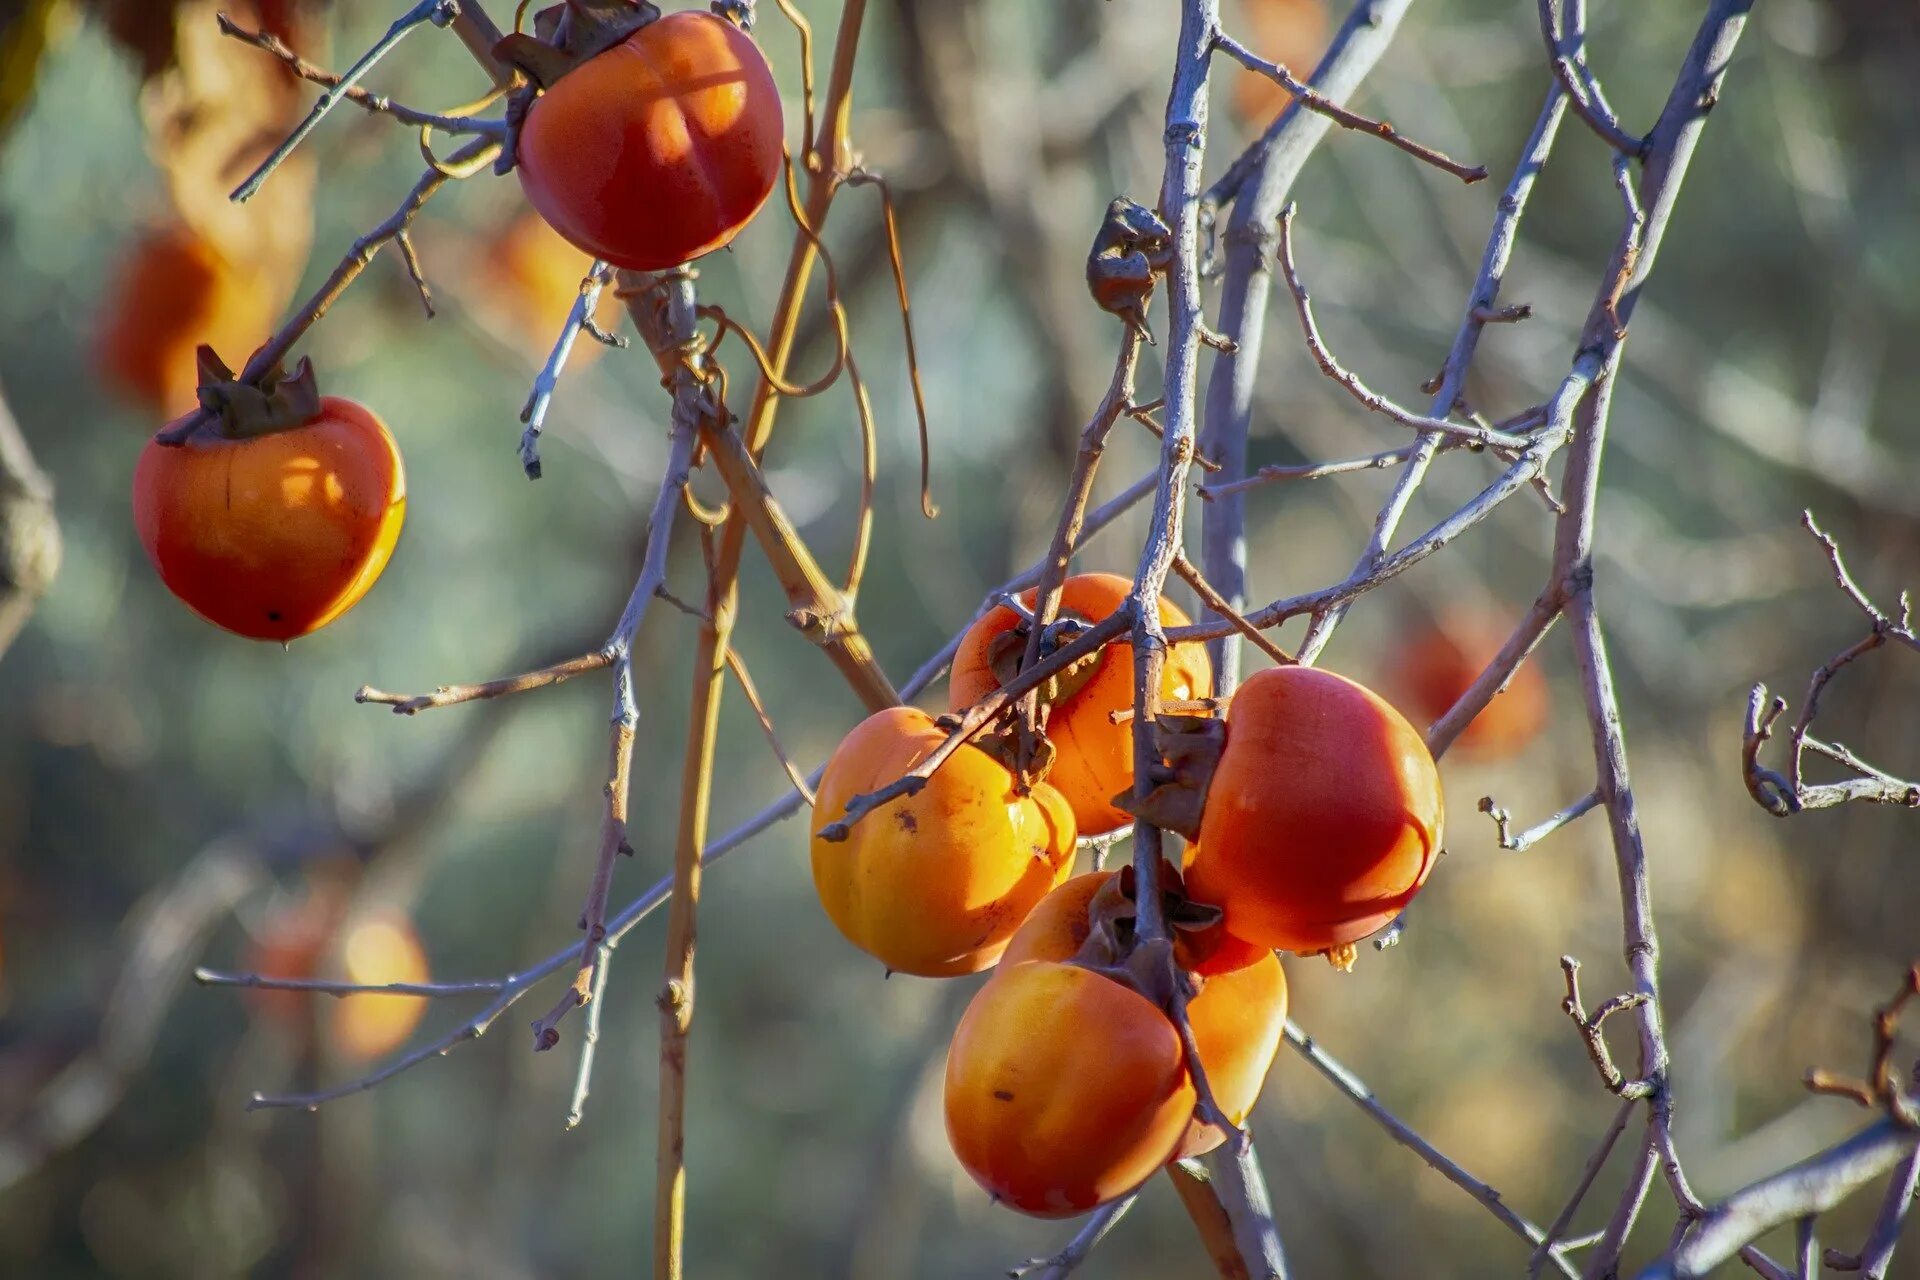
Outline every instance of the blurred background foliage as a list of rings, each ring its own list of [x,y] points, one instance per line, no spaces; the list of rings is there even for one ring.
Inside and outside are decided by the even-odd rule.
[[[482,177],[444,193],[415,230],[442,313],[430,324],[397,262],[384,257],[306,343],[327,388],[374,405],[400,436],[410,474],[409,524],[386,578],[351,615],[285,652],[210,630],[165,594],[135,544],[126,501],[134,458],[158,417],[111,392],[98,355],[101,328],[130,309],[129,245],[227,185],[170,186],[139,59],[69,4],[0,6],[15,26],[50,14],[50,46],[0,152],[0,386],[57,491],[65,565],[0,674],[0,1275],[596,1277],[641,1269],[652,1177],[658,922],[642,925],[616,954],[586,1121],[563,1129],[581,1023],[536,1057],[518,1006],[483,1040],[317,1113],[243,1111],[249,1093],[351,1078],[337,1044],[182,977],[194,962],[236,966],[315,877],[348,868],[359,905],[409,912],[438,977],[498,976],[571,943],[598,818],[605,689],[599,680],[403,721],[352,702],[359,683],[408,690],[499,674],[587,648],[611,626],[639,563],[638,531],[663,450],[665,400],[645,356],[611,352],[567,375],[551,420],[545,480],[521,477],[516,414],[568,300],[502,280],[518,184]],[[1805,1067],[1862,1062],[1867,1014],[1915,952],[1920,886],[1910,815],[1852,808],[1776,822],[1741,789],[1738,723],[1756,678],[1797,700],[1809,670],[1860,633],[1796,518],[1811,505],[1883,603],[1916,578],[1916,295],[1920,21],[1908,0],[1768,0],[1740,52],[1631,341],[1602,509],[1601,599],[1614,639],[1662,929],[1683,1148],[1709,1197],[1838,1138],[1859,1116],[1799,1090]],[[912,411],[875,204],[850,191],[830,225],[883,429],[878,543],[861,610],[884,666],[901,679],[1043,546],[1079,425],[1105,385],[1115,333],[1078,284],[1082,255],[1108,199],[1155,192],[1173,4],[902,0],[875,6],[862,56],[854,131],[868,162],[896,182],[932,416],[937,522],[917,514]],[[943,1041],[974,981],[891,980],[838,938],[813,901],[800,822],[786,822],[709,877],[689,1121],[690,1271],[699,1276],[987,1277],[1071,1234],[991,1208],[947,1153],[938,1106]],[[1590,745],[1560,645],[1547,643],[1551,723],[1513,759],[1449,758],[1450,850],[1403,941],[1344,976],[1294,960],[1295,1017],[1408,1121],[1540,1222],[1552,1217],[1613,1109],[1559,1008],[1561,953],[1584,960],[1590,1000],[1621,983],[1614,869],[1597,819],[1520,855],[1496,849],[1481,794],[1537,821],[1591,786]],[[1531,2],[1428,0],[1358,99],[1497,176],[1471,189],[1337,129],[1299,182],[1302,263],[1334,350],[1378,387],[1409,401],[1444,353],[1504,175],[1546,86]],[[1494,1221],[1283,1050],[1254,1121],[1285,1239],[1300,1275],[1514,1275],[1525,1253]],[[1471,398],[1494,416],[1533,404],[1568,354],[1619,214],[1600,146],[1571,125],[1537,195],[1507,294],[1536,317],[1489,332]],[[1364,600],[1325,661],[1391,691],[1404,637],[1437,617],[1495,624],[1525,607],[1547,563],[1548,513],[1523,496],[1452,550]],[[261,236],[313,215],[309,289],[419,174],[407,133],[347,108],[317,133]],[[1344,576],[1389,480],[1367,473],[1250,494],[1253,595],[1262,601]],[[668,870],[692,628],[660,609],[641,635],[642,720],[622,902]],[[860,714],[750,555],[739,643],[792,753],[818,762]],[[1398,442],[1312,368],[1282,294],[1269,329],[1253,463],[1350,457]],[[829,567],[850,547],[858,451],[845,387],[785,409],[768,459],[774,489]],[[1597,5],[1594,55],[1627,122],[1650,122],[1696,19],[1691,4]],[[1888,652],[1848,672],[1823,713],[1829,734],[1898,772],[1914,767],[1919,670]],[[1158,1184],[1083,1272],[1090,1277],[1198,1276],[1204,1260],[1174,1198]],[[704,293],[763,329],[791,230],[774,206],[731,249],[700,264]],[[784,783],[741,699],[729,693],[714,828],[722,831],[779,795]],[[380,66],[375,87],[417,105],[469,100],[480,81],[456,40],[426,31]],[[1228,20],[1304,72],[1334,15],[1274,0],[1236,0]],[[337,66],[373,40],[398,3],[338,0],[301,35]],[[1209,170],[1218,172],[1268,111],[1223,67]],[[1486,482],[1492,460],[1448,453],[1408,522],[1422,528]],[[758,31],[798,117],[795,40],[768,4]],[[1145,473],[1157,455],[1145,432],[1110,449],[1099,497]],[[1138,514],[1101,537],[1085,564],[1130,572],[1142,530]],[[420,1036],[448,1029],[476,1006],[451,1000],[428,1009]],[[797,365],[816,369],[831,351],[817,316]],[[1842,1247],[1863,1203],[1823,1224]],[[823,34],[838,6],[804,3]]]

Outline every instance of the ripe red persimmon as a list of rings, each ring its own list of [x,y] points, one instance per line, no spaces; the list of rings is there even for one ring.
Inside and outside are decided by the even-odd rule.
[[[1196,1101],[1178,1032],[1158,1007],[1128,986],[1075,964],[1027,961],[1000,968],[973,999],[954,1033],[946,1063],[944,1105],[950,1145],[965,1170],[997,1200],[1032,1216],[1065,1217],[1082,1213],[1135,1189],[1176,1155],[1188,1131]]]
[[[960,748],[916,794],[893,801],[853,824],[844,842],[822,840],[820,830],[843,815],[849,800],[895,781],[942,743],[947,735],[920,709],[900,706],[873,714],[846,736],[827,765],[816,796],[810,861],[822,907],[847,939],[895,971],[935,978],[975,972],[993,964],[1024,917],[1050,890],[1072,873],[1076,835],[1071,810],[1056,791],[1043,782],[1021,796],[1006,765],[971,744]]]
[[[1133,821],[1132,816],[1112,805],[1112,797],[1131,788],[1133,777],[1133,743],[1131,722],[1114,723],[1113,714],[1133,707],[1133,651],[1127,642],[1110,645],[1095,659],[1091,672],[1070,685],[1051,706],[1046,732],[1057,753],[1046,779],[1070,802],[1081,835],[1105,834]],[[998,605],[969,627],[956,652],[949,682],[949,709],[961,711],[1001,686],[1005,645],[1018,645],[1024,636],[1018,614]],[[1129,580],[1111,573],[1073,575],[1064,582],[1060,610],[1095,624],[1120,608],[1133,587]],[[1212,671],[1204,646],[1198,642],[1172,646],[1162,669],[1161,696],[1166,702],[1205,698],[1212,693]],[[1175,605],[1161,601],[1161,622],[1167,628],[1186,625],[1190,619]],[[1031,609],[1037,596],[1031,590],[1021,599]]]
[[[136,529],[147,554],[170,591],[204,620],[246,637],[283,642],[312,633],[344,613],[362,598],[386,566],[402,526],[406,505],[404,470],[396,442],[372,412],[351,400],[325,396],[315,417],[302,426],[263,435],[235,438],[204,430],[177,447],[148,442],[136,467],[132,494]]]
[[[783,125],[780,97],[765,58],[749,36],[725,20],[694,10],[662,16],[565,74],[535,100],[524,117],[516,163],[528,200],[562,236],[589,254],[623,268],[655,271],[697,258],[728,243],[765,202],[782,170]]]
[[[1272,951],[1249,945],[1214,928],[1195,934],[1176,930],[1175,957],[1180,966],[1201,976],[1200,989],[1187,1008],[1201,1063],[1216,1103],[1236,1125],[1243,1122],[1256,1102],[1283,1036],[1289,993],[1283,969]],[[1019,928],[1001,959],[1002,967],[1030,960],[1067,961],[1079,953],[1091,930],[1089,909],[1095,897],[1118,873],[1102,872],[1074,877],[1048,895]],[[1217,1147],[1227,1135],[1195,1117],[1175,1156],[1200,1155]]]
[[[1261,671],[1243,683],[1229,710],[1225,747],[1206,794],[1197,851],[1185,878],[1190,897],[1222,907],[1228,932],[1262,946],[1305,954],[1354,943],[1385,925],[1404,908],[1424,882],[1439,851],[1444,807],[1437,769],[1418,732],[1382,698],[1352,680],[1313,668],[1290,666]]]

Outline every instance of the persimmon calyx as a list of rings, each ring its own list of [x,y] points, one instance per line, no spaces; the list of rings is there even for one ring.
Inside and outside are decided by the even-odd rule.
[[[302,427],[313,421],[321,413],[321,396],[310,359],[302,357],[289,374],[276,365],[255,384],[241,381],[211,347],[203,344],[197,350],[200,381],[198,392],[200,407],[214,418],[214,429],[222,436],[236,439],[253,438]]]
[[[1002,687],[1013,682],[1020,674],[1031,634],[1031,623],[1023,622],[995,636],[988,646],[988,665],[996,680]],[[1040,700],[1050,706],[1065,700],[1079,692],[1096,673],[1108,652],[1103,649],[1086,656],[1054,673],[1039,687]],[[1068,610],[1048,626],[1043,638],[1040,656],[1042,660],[1074,639],[1091,624],[1090,620]]]
[[[1345,943],[1312,953],[1323,957],[1332,968],[1343,973],[1352,973],[1358,956],[1358,947],[1352,943]]]
[[[1155,212],[1129,199],[1118,197],[1110,205],[1095,238],[1086,263],[1086,282],[1097,306],[1123,319],[1150,343],[1154,341],[1144,319],[1157,276],[1165,270],[1171,248],[1171,230]]]
[[[1181,715],[1157,716],[1152,729],[1158,762],[1146,772],[1147,789],[1141,797],[1130,790],[1113,797],[1112,805],[1158,827],[1176,832],[1190,840],[1197,839],[1207,793],[1226,744],[1227,728],[1225,721],[1208,717]]]
[[[661,10],[647,0],[564,0],[535,14],[533,35],[516,32],[501,39],[494,47],[494,56],[522,71],[535,84],[545,90],[586,60],[620,43],[661,16]]]
[[[1071,962],[1134,989],[1161,1008],[1171,1009],[1175,984],[1183,981],[1196,990],[1203,981],[1198,974],[1180,973],[1174,944],[1162,938],[1146,942],[1136,937],[1136,884],[1132,866],[1123,867],[1096,891],[1088,906],[1089,930],[1087,939]],[[1177,869],[1164,861],[1160,868],[1164,917],[1176,932],[1198,932],[1218,924],[1223,915],[1219,908],[1186,899]]]

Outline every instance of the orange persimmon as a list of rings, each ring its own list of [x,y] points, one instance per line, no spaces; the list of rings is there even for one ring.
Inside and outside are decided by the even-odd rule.
[[[1464,613],[1454,613],[1438,622],[1410,630],[1396,646],[1389,668],[1389,680],[1419,723],[1430,724],[1443,717],[1501,649],[1510,630]],[[1506,759],[1518,754],[1537,737],[1547,721],[1548,685],[1538,666],[1529,660],[1517,667],[1508,683],[1455,739],[1452,749],[1485,759]]]
[[[348,399],[324,397],[315,417],[300,427],[237,439],[206,429],[176,447],[149,441],[137,464],[133,488],[135,523],[141,542],[169,591],[206,620],[245,637],[285,641],[311,633],[343,614],[362,598],[383,571],[401,531],[406,505],[404,470],[395,440],[375,414]]]
[[[124,259],[102,304],[95,341],[96,362],[109,384],[156,416],[175,416],[195,408],[198,378],[195,350],[203,342],[223,351],[250,352],[267,337],[280,301],[185,225],[159,227],[141,236]]]
[[[1034,1217],[1065,1217],[1082,1213],[1134,1189],[1177,1155],[1192,1122],[1195,1096],[1178,1031],[1158,1007],[1130,987],[1075,964],[1027,961],[1000,968],[973,999],[954,1033],[946,1062],[944,1104],[949,1143],[965,1170],[997,1200]]]
[[[1221,906],[1227,931],[1248,941],[1281,950],[1312,953],[1351,943],[1383,927],[1406,906],[1424,882],[1438,853],[1443,820],[1443,799],[1437,769],[1418,732],[1388,703],[1355,681],[1313,668],[1290,666],[1261,671],[1242,683],[1227,717],[1225,746],[1206,795],[1196,855],[1185,881],[1192,899]]]
[[[1175,931],[1175,957],[1180,967],[1201,976],[1200,992],[1188,1003],[1188,1015],[1201,1062],[1216,1103],[1236,1125],[1243,1122],[1257,1100],[1282,1038],[1289,1003],[1285,973],[1273,952],[1236,939],[1217,927],[1196,934]],[[1019,928],[1002,957],[1003,968],[1027,961],[1068,961],[1078,954],[1090,934],[1092,900],[1118,873],[1102,872],[1076,876],[1048,895]],[[1220,1144],[1226,1134],[1195,1117],[1178,1153],[1181,1157],[1205,1153]]]
[[[595,257],[630,270],[660,270],[696,258],[728,243],[765,202],[781,172],[784,128],[779,94],[764,56],[749,36],[728,21],[690,9],[661,17],[563,75],[531,104],[519,137],[516,168],[532,206],[568,241]]]
[[[947,735],[920,709],[899,706],[873,714],[846,736],[825,768],[814,805],[811,863],[818,895],[829,917],[847,938],[895,971],[936,978],[971,973],[992,965],[1030,909],[1072,872],[1076,834],[1070,807],[1044,782],[1019,796],[1011,771],[983,749],[962,745],[917,794],[891,802],[853,824],[845,841],[827,842],[819,831],[843,815],[849,799],[892,783],[939,746]]]
[[[1130,788],[1133,780],[1133,743],[1131,722],[1113,723],[1113,714],[1133,707],[1133,650],[1123,641],[1108,646],[1094,659],[1088,674],[1076,675],[1050,709],[1046,732],[1057,753],[1046,779],[1069,801],[1081,835],[1103,835],[1131,822],[1132,816],[1113,805],[1112,798]],[[1018,613],[998,605],[975,622],[964,635],[955,654],[949,684],[949,708],[959,712],[999,687],[1010,656],[1016,664],[1023,650],[1026,632]],[[1061,613],[1097,624],[1123,605],[1133,586],[1129,580],[1114,574],[1093,573],[1071,576],[1062,584]],[[1161,696],[1164,701],[1184,701],[1210,697],[1213,687],[1211,666],[1203,643],[1173,645],[1162,669]],[[1178,607],[1162,599],[1160,609],[1163,627],[1185,626],[1190,620]],[[1028,591],[1021,600],[1029,609],[1035,604],[1036,591]]]
[[[371,915],[354,923],[339,942],[338,955],[346,981],[360,984],[423,983],[430,981],[430,970],[421,942],[407,917],[396,910]],[[362,994],[340,998],[327,1012],[328,1043],[342,1057],[350,1061],[365,1061],[390,1054],[407,1040],[424,1016],[428,997],[408,995]]]

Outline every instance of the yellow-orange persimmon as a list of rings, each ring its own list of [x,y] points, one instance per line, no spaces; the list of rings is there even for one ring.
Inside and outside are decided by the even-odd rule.
[[[828,842],[818,833],[842,816],[849,800],[895,781],[934,750],[947,736],[924,711],[903,706],[874,713],[847,735],[825,768],[814,805],[811,859],[815,885],[828,916],[848,939],[895,971],[940,978],[978,971],[993,964],[1028,911],[1072,871],[1076,834],[1071,811],[1056,791],[1044,782],[1022,797],[1009,770],[996,758],[971,745],[960,747],[917,794],[887,804],[853,824],[846,841]]]
[[[418,936],[405,914],[391,911],[372,915],[353,924],[339,943],[338,956],[345,980],[359,985],[420,984],[430,981],[430,969]],[[424,1015],[428,998],[408,995],[364,994],[341,998],[327,1013],[328,1042],[339,1055],[351,1061],[363,1061],[388,1055],[406,1042]]]
[[[594,257],[628,269],[657,271],[698,257],[728,243],[769,196],[782,168],[783,123],[780,97],[765,59],[750,37],[726,20],[690,9],[659,18],[565,74],[532,103],[519,136],[517,169],[531,205],[565,238]]]
[[[1282,1039],[1289,1002],[1284,971],[1272,951],[1248,945],[1216,928],[1193,934],[1176,930],[1175,955],[1180,967],[1201,975],[1200,990],[1187,1005],[1200,1061],[1217,1105],[1235,1124],[1243,1122],[1257,1099]],[[1066,961],[1078,954],[1089,937],[1093,899],[1118,873],[1108,872],[1076,876],[1051,893],[1031,914],[1012,939],[1000,962],[1004,968],[1026,961]],[[1177,1154],[1182,1157],[1204,1153],[1219,1145],[1225,1133],[1194,1118]]]
[[[385,568],[401,529],[406,505],[404,471],[395,440],[375,414],[347,399],[324,397],[314,418],[297,428],[238,439],[206,429],[176,447],[149,441],[137,464],[133,488],[135,523],[141,541],[166,586],[202,618],[245,637],[285,641],[311,633],[344,613],[360,600]]]
[[[952,1150],[968,1173],[997,1200],[1028,1214],[1045,1217],[1074,1216],[1134,1189],[1175,1156],[1189,1129],[1196,1100],[1178,1033],[1159,1008],[1128,986],[1075,964],[1027,961],[1000,968],[972,1000],[953,1036],[945,1069],[945,1117]]]
[[[1438,622],[1409,630],[1395,647],[1388,670],[1388,680],[1419,724],[1431,724],[1445,715],[1499,652],[1510,629],[1502,629],[1497,622],[1457,611]],[[1453,750],[1487,759],[1511,758],[1531,743],[1544,727],[1548,712],[1548,685],[1539,668],[1530,660],[1518,667],[1508,683],[1454,740]]]
[[[1131,722],[1113,723],[1113,714],[1133,707],[1133,651],[1127,642],[1109,645],[1095,660],[1090,674],[1074,678],[1050,710],[1046,732],[1057,753],[1046,779],[1070,802],[1081,835],[1107,834],[1132,821],[1131,816],[1112,804],[1113,797],[1131,788],[1133,777],[1133,744]],[[949,704],[954,711],[968,707],[1000,686],[1010,649],[1018,649],[1024,634],[1018,614],[998,605],[970,626],[956,651],[949,683]],[[1072,576],[1063,583],[1061,612],[1097,624],[1123,605],[1133,584],[1116,574],[1091,573]],[[1171,647],[1161,674],[1162,701],[1202,699],[1212,694],[1212,670],[1203,644],[1189,643]],[[1186,625],[1190,620],[1176,605],[1161,601],[1161,623],[1168,628]],[[1031,609],[1036,592],[1029,590],[1021,600]]]
[[[108,383],[157,417],[179,415],[195,407],[197,381],[196,348],[204,342],[223,352],[249,353],[267,338],[279,300],[226,260],[217,249],[184,226],[166,226],[145,233],[130,249],[101,305],[95,348],[97,362]]]
[[[1386,701],[1350,679],[1308,667],[1283,667],[1261,671],[1243,683],[1229,711],[1225,747],[1206,796],[1196,856],[1185,879],[1190,897],[1222,907],[1228,932],[1263,946],[1306,954],[1357,941],[1390,922],[1422,886],[1439,851],[1444,808],[1437,769],[1418,732]]]

